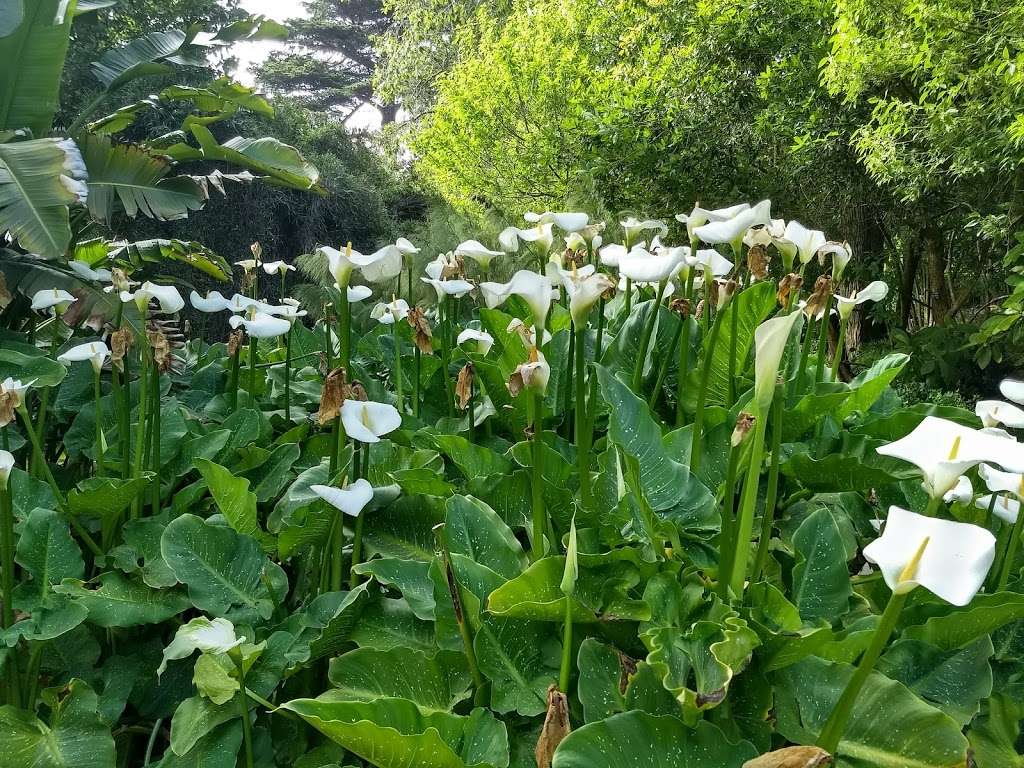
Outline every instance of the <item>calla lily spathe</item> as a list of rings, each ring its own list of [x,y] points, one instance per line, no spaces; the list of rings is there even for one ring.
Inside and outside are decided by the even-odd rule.
[[[535,348],[531,348],[529,359],[517,367],[510,378],[508,388],[513,397],[518,395],[522,389],[528,389],[543,395],[546,391],[550,376],[551,370],[544,355]]]
[[[675,248],[663,248],[656,248],[653,253],[642,248],[633,248],[619,261],[619,271],[620,275],[637,283],[659,283],[675,276],[682,270],[684,265],[685,249],[681,247]]]
[[[327,246],[322,246],[317,249],[317,252],[325,256],[328,262],[328,268],[336,283],[340,286],[347,287],[350,281],[352,273],[356,266],[348,256],[355,253],[349,248],[343,251]]]
[[[504,255],[504,251],[497,251],[489,249],[476,240],[466,240],[459,244],[454,251],[455,255],[462,257],[468,257],[478,264],[483,269],[488,269],[490,264],[493,259]]]
[[[123,291],[120,296],[122,302],[134,302],[140,312],[144,311],[152,301],[156,301],[160,312],[167,314],[173,314],[184,308],[185,302],[176,288],[172,286],[161,285],[149,281],[145,282],[134,292]]]
[[[513,318],[506,328],[506,332],[518,334],[525,348],[529,348],[535,346],[535,338],[532,327],[528,325],[520,318]],[[551,339],[551,335],[545,328],[540,344],[541,347],[545,346]]]
[[[75,362],[90,361],[95,371],[99,372],[111,353],[103,341],[96,341],[77,345],[58,356],[58,361],[68,364]]]
[[[695,206],[689,214],[682,213],[675,216],[676,220],[686,225],[688,236],[691,242],[696,238],[695,230],[707,223],[725,221],[733,218],[750,207],[748,203],[740,203],[725,208],[710,210]]]
[[[467,345],[469,341],[475,353],[486,356],[492,347],[495,339],[487,332],[472,328],[466,328],[459,333],[456,343],[460,346]]]
[[[808,229],[797,221],[791,220],[786,226],[784,238],[796,247],[800,263],[805,264],[809,263],[819,250],[826,243],[826,239],[822,231]]]
[[[555,212],[547,211],[540,214],[532,212],[524,213],[524,219],[531,224],[540,225],[552,223],[564,232],[569,233],[579,232],[588,226],[590,221],[588,213],[582,212]]]
[[[10,475],[15,465],[15,459],[12,453],[6,450],[0,450],[0,489],[5,489],[7,488]]]
[[[729,244],[735,253],[739,251],[744,237],[749,229],[755,226],[767,224],[770,220],[771,200],[763,200],[753,207],[749,207],[741,211],[731,218],[719,221],[713,221],[696,228],[694,233],[698,239],[710,245],[723,244]]]
[[[289,298],[284,298],[281,305],[267,305],[263,307],[263,311],[267,314],[273,315],[286,320],[291,324],[301,317],[307,316],[308,311],[301,309],[301,304],[297,300]]]
[[[632,215],[619,222],[628,243],[633,244],[637,241],[638,236],[645,231],[655,231],[661,236],[665,236],[668,232],[668,228],[664,221],[657,219],[640,220]]]
[[[975,412],[986,428],[996,427],[1001,424],[1014,429],[1024,428],[1024,410],[1013,404],[995,400],[983,400],[976,403]]]
[[[378,303],[371,311],[371,318],[376,320],[383,325],[393,325],[396,321],[405,319],[409,315],[410,308],[407,302],[403,299],[398,298],[388,303]]]
[[[197,650],[203,653],[224,654],[245,642],[245,637],[236,638],[234,625],[228,620],[220,617],[211,620],[204,616],[200,616],[179,627],[172,641],[163,651],[163,658],[157,670],[158,677],[165,671],[168,661],[186,658]]]
[[[357,303],[363,301],[372,295],[372,289],[364,285],[353,286],[347,287],[346,293],[349,303]],[[340,290],[339,286],[336,283],[335,287]]]
[[[401,415],[395,407],[389,404],[371,401],[364,401],[345,399],[341,409],[341,416],[346,435],[350,438],[366,443],[374,443],[379,442],[381,437],[388,434],[401,426]]]
[[[26,382],[10,377],[6,377],[0,384],[0,395],[6,395],[15,409],[21,408],[24,404],[25,400],[25,395],[35,381],[34,379]]]
[[[1001,394],[1008,399],[1016,403],[1024,405],[1024,381],[1009,378],[1001,381],[999,386]]]
[[[311,485],[311,490],[318,496],[332,506],[351,517],[358,517],[367,504],[373,499],[373,487],[366,479],[359,478],[352,483],[341,488],[322,485]]]
[[[206,313],[216,313],[227,309],[231,306],[231,302],[218,291],[210,291],[204,298],[193,289],[189,295],[189,300],[192,307],[201,312]]]
[[[997,494],[988,494],[980,497],[976,500],[975,505],[978,508],[987,511],[991,505],[993,514],[1008,525],[1016,524],[1020,511],[1021,502],[1017,499]],[[995,502],[993,505],[993,496],[995,496]]]
[[[832,255],[832,279],[834,284],[838,284],[847,265],[852,258],[852,248],[849,243],[845,242],[828,241],[818,249],[817,254],[819,259],[819,263],[823,265],[826,256]]]
[[[247,312],[251,310],[263,312],[267,313],[267,305],[263,302],[236,292],[228,302],[225,308],[235,313]]]
[[[528,270],[521,270],[516,272],[508,283],[484,282],[479,286],[487,307],[491,309],[501,306],[512,294],[522,298],[530,308],[535,327],[541,329],[545,328],[547,316],[552,300],[552,283],[548,277]]]
[[[937,596],[957,606],[967,605],[979,591],[994,560],[995,539],[990,532],[979,526],[920,515],[892,505],[889,510],[882,535],[863,549],[864,558],[878,566],[888,586],[895,594],[904,594],[921,585]]]
[[[255,311],[250,319],[242,315],[233,315],[229,320],[229,325],[234,329],[244,325],[247,334],[252,338],[261,339],[275,338],[287,334],[291,326],[291,322],[286,319],[272,315],[262,311]]]
[[[837,295],[835,297],[837,304],[838,313],[841,319],[849,317],[857,306],[869,301],[876,302],[882,301],[888,295],[888,285],[882,281],[873,281],[866,286],[849,297]]]
[[[755,378],[754,397],[760,413],[764,417],[772,402],[779,367],[794,324],[799,316],[796,312],[783,315],[779,315],[759,325],[755,331]]]
[[[403,268],[403,259],[405,252],[397,243],[387,245],[368,255],[362,254],[356,251],[352,251],[348,259],[358,268],[365,279],[372,283],[384,282],[395,278],[400,274]],[[419,252],[416,248],[414,252]]]
[[[269,275],[276,275],[290,271],[295,271],[296,267],[282,260],[278,260],[278,261],[266,262],[262,265],[264,271]]]
[[[112,282],[112,274],[111,270],[103,268],[95,269],[85,261],[77,260],[73,260],[68,263],[69,268],[78,276],[85,280],[106,283]]]
[[[563,278],[563,285],[569,299],[569,310],[574,328],[578,331],[586,327],[590,313],[601,297],[605,292],[614,287],[615,283],[609,276],[591,270],[585,275],[582,269]]]
[[[446,279],[442,276],[448,261],[443,254],[436,259],[428,263],[425,268],[426,277],[421,277],[421,281],[431,285],[435,290],[439,303],[446,296],[451,296],[457,298],[469,293],[474,288],[473,284],[461,278]]]
[[[245,259],[234,262],[234,265],[239,267],[246,273],[254,271],[263,264],[260,260],[253,258],[255,259]]]
[[[76,297],[70,293],[62,289],[43,289],[35,293],[32,298],[31,309],[35,311],[40,311],[52,313],[55,312],[59,315],[63,314],[71,304],[78,300]]]
[[[545,254],[551,249],[553,242],[552,222],[546,222],[530,228],[523,229],[512,226],[506,227],[499,235],[498,240],[505,252],[518,252],[520,241],[532,243]]]
[[[943,501],[948,504],[955,502],[963,504],[969,504],[973,498],[974,493],[972,484],[967,476],[961,476],[954,487],[944,495]]]
[[[1024,474],[1003,471],[987,464],[981,464],[978,469],[979,476],[985,483],[989,491],[996,493],[1010,493],[1020,498],[1024,498]]]
[[[941,498],[956,485],[958,478],[967,470],[983,462],[995,464],[1014,472],[1024,471],[1024,445],[1002,437],[966,427],[949,420],[928,416],[908,435],[899,440],[876,448],[879,454],[900,458],[918,467],[923,475],[922,485],[932,498]]]
[[[623,259],[627,255],[627,251],[624,245],[612,243],[604,246],[599,249],[599,257],[600,263],[604,266],[617,269]],[[643,249],[647,243],[639,243],[633,247]]]

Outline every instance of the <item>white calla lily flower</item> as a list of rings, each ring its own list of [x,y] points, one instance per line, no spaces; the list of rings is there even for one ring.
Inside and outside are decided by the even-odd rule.
[[[77,362],[90,361],[95,371],[99,372],[110,355],[110,351],[105,343],[101,341],[82,343],[59,355],[57,360],[66,364]]]
[[[341,416],[346,435],[350,438],[366,443],[374,443],[379,442],[381,437],[401,427],[401,415],[395,407],[389,404],[371,401],[361,401],[348,399],[343,402],[341,410]]]
[[[688,237],[691,242],[697,238],[695,230],[699,227],[710,222],[718,222],[732,219],[740,213],[750,208],[749,203],[742,203],[719,209],[704,209],[696,205],[689,214],[682,213],[675,216],[676,220],[686,225]]]
[[[493,309],[501,305],[513,294],[522,298],[530,308],[535,328],[544,328],[552,299],[552,283],[548,277],[528,270],[518,270],[508,283],[484,282],[479,286],[487,307]]]
[[[995,539],[991,533],[980,526],[920,515],[892,505],[889,510],[882,535],[863,548],[864,558],[878,566],[887,584],[895,594],[904,594],[921,585],[937,596],[956,606],[967,605],[981,588],[994,559]]]
[[[955,486],[959,477],[969,469],[983,462],[995,464],[1014,472],[1024,471],[1024,445],[938,417],[928,416],[909,434],[899,440],[876,448],[879,454],[896,457],[913,464],[919,468],[923,477],[922,485],[931,497],[940,499]]]
[[[849,243],[845,242],[828,241],[818,249],[817,254],[819,259],[819,263],[823,265],[826,256],[832,255],[832,279],[834,284],[838,284],[847,265],[852,258],[852,248]]]
[[[524,346],[528,349],[536,345],[534,333],[532,327],[519,318],[513,318],[506,328],[506,332],[518,334]],[[542,335],[540,346],[544,346],[551,340],[551,334],[545,329]]]
[[[389,244],[379,249],[371,254],[365,255],[353,250],[348,257],[351,263],[360,269],[361,275],[372,284],[392,280],[401,273],[404,265],[403,260],[403,251],[395,244]]]
[[[420,248],[416,247],[411,241],[404,237],[400,237],[395,241],[395,246],[403,256],[412,255],[416,254],[420,252]]]
[[[204,298],[193,289],[189,295],[189,301],[192,307],[201,312],[206,313],[216,313],[227,309],[231,306],[231,302],[218,291],[214,290],[207,293]]]
[[[545,394],[550,377],[551,369],[544,355],[535,347],[531,347],[529,353],[529,359],[517,367],[510,378],[509,387],[510,392],[514,397],[524,388],[543,394]]]
[[[888,295],[888,285],[882,281],[874,281],[849,297],[836,294],[835,298],[837,303],[838,314],[841,319],[848,318],[857,306],[869,301],[876,302],[882,301]]]
[[[6,395],[15,409],[20,409],[24,405],[26,393],[35,381],[35,379],[26,382],[10,377],[6,377],[0,384],[0,395]]]
[[[640,220],[634,216],[630,216],[625,219],[620,221],[620,225],[623,230],[626,240],[631,246],[638,242],[638,238],[644,231],[655,231],[661,236],[667,235],[668,231],[668,227],[664,221],[657,219]]]
[[[77,297],[65,290],[64,289],[45,289],[38,291],[33,295],[30,308],[34,311],[41,311],[53,314],[62,315],[72,303],[77,302]]]
[[[733,217],[719,221],[711,221],[696,228],[693,233],[698,239],[710,245],[729,244],[735,254],[741,248],[743,239],[749,229],[756,226],[768,224],[770,220],[771,200],[763,200],[756,205],[740,211]]]
[[[85,280],[106,283],[111,283],[113,276],[111,270],[104,268],[94,268],[86,262],[81,260],[73,260],[68,262],[68,267],[78,276]]]
[[[791,220],[786,226],[784,238],[796,247],[800,263],[804,265],[810,262],[827,241],[822,231],[808,229],[797,221]]]
[[[373,486],[365,479],[360,478],[341,488],[322,485],[313,485],[309,488],[318,496],[332,506],[339,510],[344,514],[353,517],[358,517],[362,511],[373,498]]]
[[[1024,474],[1020,473],[1002,471],[995,467],[983,463],[978,468],[979,477],[984,481],[989,491],[996,493],[1011,493],[1020,499],[1024,497]]]
[[[1011,498],[1007,496],[998,494],[988,494],[978,498],[975,503],[975,507],[987,511],[991,506],[993,514],[1008,525],[1014,525],[1017,521],[1020,511],[1021,503],[1019,499]]]
[[[586,327],[590,313],[605,292],[616,285],[608,275],[590,270],[579,269],[575,274],[571,272],[563,276],[563,285],[569,299],[569,310],[574,328],[578,331]]]
[[[944,495],[943,501],[948,504],[955,502],[962,504],[968,504],[972,501],[974,493],[972,484],[967,476],[961,476],[954,487]]]
[[[524,219],[531,224],[540,225],[552,223],[564,232],[569,233],[579,232],[588,226],[590,219],[588,214],[584,212],[553,212],[547,211],[540,214],[528,212],[524,215]]]
[[[456,343],[460,346],[466,345],[468,342],[472,342],[472,351],[478,354],[486,356],[492,347],[495,339],[488,332],[472,328],[466,328],[459,333]]]
[[[120,295],[122,303],[134,302],[141,313],[145,311],[152,301],[156,301],[160,310],[154,310],[167,314],[173,314],[179,312],[185,305],[185,301],[175,287],[157,284],[147,280],[134,292],[123,291]]]
[[[378,303],[371,311],[370,315],[372,319],[376,319],[380,323],[384,325],[393,325],[396,321],[405,319],[410,312],[410,308],[407,302],[403,299],[398,298],[388,303]]]
[[[1013,404],[996,400],[981,400],[976,403],[975,413],[981,420],[984,427],[989,428],[996,427],[1001,424],[1014,429],[1024,428],[1024,410]]]
[[[246,332],[251,338],[262,339],[275,338],[287,334],[291,326],[291,322],[287,319],[275,316],[262,311],[254,311],[251,318],[243,315],[233,315],[229,320],[230,327],[236,329],[240,326],[244,326]]]
[[[521,241],[531,243],[544,254],[551,250],[553,243],[552,221],[524,229],[513,226],[506,227],[499,235],[498,240],[505,252],[518,252]]]
[[[351,286],[346,288],[346,293],[349,303],[357,303],[363,301],[372,295],[372,290],[369,286],[361,285]],[[335,288],[340,290],[339,286],[335,283]]]
[[[1001,381],[999,386],[1001,394],[1008,399],[1016,403],[1024,405],[1024,381],[1009,378]]]
[[[765,418],[772,401],[779,368],[794,324],[799,316],[796,312],[783,315],[779,315],[759,325],[755,331],[755,375],[754,398],[758,408],[760,418]]]
[[[15,465],[15,459],[12,453],[6,450],[0,450],[0,490],[7,490],[10,475]]]
[[[266,262],[262,264],[264,272],[270,275],[277,275],[291,271],[295,271],[296,267],[282,260],[278,260],[278,261]]]
[[[262,262],[255,258],[253,259],[245,259],[234,262],[234,265],[239,267],[246,273],[254,271],[263,264]]]
[[[225,309],[229,310],[234,313],[238,313],[247,312],[251,310],[263,312],[267,313],[267,305],[263,302],[236,292],[228,301]]]
[[[459,244],[454,251],[455,255],[462,257],[468,257],[478,264],[484,270],[488,269],[490,264],[493,259],[504,255],[504,251],[498,251],[489,249],[476,240],[466,240]]]
[[[659,283],[675,276],[683,269],[686,251],[683,247],[673,248],[657,248],[653,253],[642,248],[634,247],[619,262],[619,274],[635,283]]]
[[[224,654],[241,645],[246,638],[236,638],[234,625],[228,619],[218,618],[210,619],[200,616],[179,627],[170,644],[164,649],[162,660],[157,670],[158,677],[165,671],[168,661],[186,658],[197,650],[203,653]]]
[[[620,263],[627,253],[625,246],[621,244],[609,244],[599,248],[599,261],[604,266],[617,269]],[[638,243],[635,247],[644,248],[647,243]]]
[[[267,314],[282,318],[293,324],[298,319],[308,315],[307,311],[302,309],[299,301],[289,298],[284,298],[281,305],[265,305],[262,310]]]
[[[428,263],[425,268],[426,277],[420,277],[421,281],[431,285],[435,290],[439,302],[443,300],[446,295],[458,298],[472,291],[475,286],[466,280],[459,278],[443,278],[444,271],[451,263],[445,255],[441,254],[434,260]]]
[[[686,255],[693,263],[693,267],[703,273],[706,279],[709,272],[712,277],[723,277],[731,273],[734,267],[733,262],[723,256],[715,249],[698,249],[694,255],[687,247]]]
[[[349,246],[343,251],[327,246],[322,246],[317,249],[317,253],[324,255],[327,259],[330,273],[339,286],[348,287],[352,273],[356,266],[350,258],[354,253]]]

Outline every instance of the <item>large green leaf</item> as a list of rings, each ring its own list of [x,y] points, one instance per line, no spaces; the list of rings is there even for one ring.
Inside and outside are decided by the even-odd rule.
[[[110,251],[110,258],[116,260],[124,260],[141,267],[145,263],[161,264],[167,260],[177,261],[193,267],[218,280],[227,280],[232,272],[224,258],[199,243],[170,239],[152,239],[123,244]]]
[[[249,480],[234,475],[226,468],[207,459],[197,457],[193,463],[205,479],[218,508],[233,529],[239,533],[260,539],[262,534],[258,524],[256,495],[249,490]]]
[[[875,672],[870,677],[858,697],[836,755],[836,768],[963,768],[967,763],[967,741],[962,734],[960,725],[946,714],[922,701],[901,684]],[[790,742],[813,745],[854,670],[848,664],[832,664],[812,656],[777,673],[776,706],[779,733]]]
[[[718,727],[707,721],[700,721],[695,729],[689,729],[677,718],[669,716],[653,716],[641,711],[631,711],[585,725],[569,734],[561,743],[555,753],[552,768],[739,768],[758,753],[748,741],[730,742]]]
[[[390,698],[381,698],[371,702],[342,702],[317,699],[296,699],[283,704],[282,708],[296,713],[314,727],[350,751],[379,768],[407,768],[411,766],[429,766],[433,768],[506,768],[509,763],[507,732],[504,725],[484,709],[475,709],[468,717],[444,713],[423,714],[412,701]]]
[[[27,711],[10,706],[0,707],[0,753],[5,768],[109,768],[115,764],[115,746],[108,725],[103,722],[98,712],[98,697],[86,683],[76,679],[69,682],[67,694],[57,706],[48,725]]]
[[[54,587],[55,592],[66,595],[89,610],[88,620],[101,627],[128,627],[146,624],[158,624],[186,611],[191,604],[187,596],[179,590],[158,590],[124,576],[116,571],[98,576],[99,585],[94,589],[88,588],[84,582],[69,579]]]
[[[12,34],[0,37],[0,60],[5,64],[0,69],[0,131],[27,129],[38,138],[50,132],[54,115],[59,107],[59,90],[69,39],[72,15],[66,12],[68,4],[60,0],[22,0],[25,13],[22,22]]]
[[[486,566],[506,579],[516,578],[526,567],[528,560],[513,532],[489,506],[474,497],[457,495],[447,499],[445,533],[450,551],[470,557],[479,564]]]
[[[23,22],[24,15],[23,0],[0,0],[0,38],[6,37],[12,34],[19,26]]]
[[[71,238],[68,206],[76,201],[76,195],[61,182],[67,155],[58,145],[56,139],[38,139],[28,141],[0,143],[0,232],[10,232],[23,249],[51,258],[57,258],[65,253]]]
[[[913,608],[909,609],[903,617],[903,624],[916,624],[907,628],[904,633],[905,637],[924,641],[945,650],[949,650],[962,647],[1010,622],[1024,619],[1024,595],[1018,593],[999,592],[992,594],[977,595],[968,606],[960,607],[946,605],[936,606],[936,614],[925,619],[919,618]]]
[[[89,189],[88,204],[91,213],[98,221],[110,223],[117,201],[127,216],[134,218],[140,213],[147,217],[162,220],[185,219],[189,212],[202,209],[205,199],[202,188],[192,179],[186,176],[168,177],[172,167],[167,161],[131,144],[113,144],[108,136],[87,134],[81,147],[89,176],[88,185]]]
[[[91,65],[93,73],[108,91],[113,91],[137,78],[171,73],[174,68],[168,60],[173,59],[177,62],[201,64],[202,59],[192,60],[181,59],[181,55],[187,52],[189,38],[184,31],[172,29],[167,31],[153,32],[141,38],[136,39],[121,47],[108,51]]]
[[[57,386],[67,375],[67,367],[53,359],[41,354],[27,354],[11,349],[0,349],[0,380],[10,377],[26,382],[33,382],[33,386],[37,388]]]
[[[171,522],[164,531],[161,541],[161,550],[164,558],[178,579],[188,587],[190,598],[196,607],[214,616],[224,616],[235,606],[241,606],[265,619],[271,617],[275,602],[282,600],[287,589],[287,579],[280,567],[267,560],[255,539],[237,533],[229,527],[207,523],[192,514],[185,514]]]
[[[491,683],[491,708],[500,713],[515,711],[524,716],[538,715],[546,711],[547,689],[557,680],[558,673],[559,645],[541,623],[493,617],[487,617],[480,626],[475,637],[474,645],[481,671]]]
[[[72,538],[69,526],[55,511],[38,508],[32,511],[24,525],[17,543],[16,560],[31,576],[31,580],[22,582],[18,589],[19,601],[29,608],[46,601],[51,586],[60,583],[64,578],[79,579],[84,575],[85,564],[77,542]]]
[[[771,313],[776,307],[775,285],[770,281],[764,281],[749,287],[741,292],[728,304],[721,319],[721,325],[714,349],[708,349],[711,339],[709,333],[704,345],[704,355],[712,354],[706,401],[708,405],[727,405],[727,399],[730,389],[729,366],[730,352],[733,342],[733,315],[737,313],[735,346],[736,354],[736,376],[741,375],[745,369],[745,364],[754,340],[754,331]]]
[[[846,613],[852,593],[846,561],[846,552],[838,525],[831,511],[822,506],[803,521],[794,536],[793,543],[799,559],[793,570],[792,598],[802,618],[810,623],[820,619],[833,620]]]
[[[329,668],[329,679],[336,689],[330,692],[327,698],[342,700],[372,701],[379,698],[399,698],[413,701],[424,713],[449,712],[470,694],[471,679],[464,654],[452,651],[441,651],[434,655],[403,647],[383,651],[371,648],[360,648],[332,659]]]

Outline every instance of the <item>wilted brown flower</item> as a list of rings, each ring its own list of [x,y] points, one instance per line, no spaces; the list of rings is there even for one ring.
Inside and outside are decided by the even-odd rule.
[[[423,310],[417,306],[413,306],[410,310],[406,318],[407,321],[414,331],[414,342],[422,354],[432,354],[433,350],[431,328]]]
[[[555,751],[559,745],[571,731],[567,698],[565,694],[559,690],[553,683],[548,690],[548,704],[545,718],[535,750],[535,757],[538,768],[550,768]]]
[[[234,357],[238,355],[239,351],[243,345],[244,337],[244,333],[242,329],[238,329],[231,332],[229,335],[227,343],[227,353],[229,357]]]
[[[586,263],[586,251],[584,246],[578,250],[570,248],[566,248],[563,254],[563,260],[564,268],[568,270],[578,269]]]
[[[350,386],[349,399],[363,402],[367,402],[369,399],[365,388],[361,381],[355,379]]]
[[[464,267],[464,261],[462,257],[453,253],[442,255],[441,259],[443,264],[440,277],[441,280],[445,280],[464,277],[465,272]]]
[[[703,299],[698,302],[695,313],[695,316],[699,318],[703,317],[705,306],[705,302]]]
[[[112,275],[111,281],[112,285],[116,292],[121,293],[119,292],[130,290],[132,283],[123,269],[114,267],[111,271]]]
[[[240,280],[240,292],[247,295],[250,294],[255,286],[257,275],[256,270],[244,270]]]
[[[747,257],[747,266],[754,280],[762,280],[767,277],[770,258],[767,248],[763,245],[755,245],[748,250]]]
[[[472,362],[467,362],[458,375],[455,393],[458,404],[460,410],[466,410],[473,395],[473,388],[475,377],[475,368]]]
[[[779,305],[788,308],[791,297],[794,293],[798,295],[803,283],[803,279],[798,273],[790,273],[783,277],[778,283],[777,298]]]
[[[716,310],[721,311],[728,305],[736,291],[738,285],[736,280],[731,279],[727,280],[715,280],[716,294]]]
[[[10,304],[13,299],[13,297],[8,288],[6,282],[6,278],[4,273],[0,272],[0,309],[4,309]]]
[[[685,298],[676,298],[671,301],[670,306],[670,310],[685,319],[690,316],[691,308],[691,302]]]
[[[0,428],[4,427],[15,420],[15,414],[18,403],[14,393],[5,391],[0,391]]]
[[[613,281],[611,285],[602,292],[601,297],[606,302],[611,300],[616,295],[617,288]]]
[[[832,281],[830,275],[821,275],[816,280],[813,292],[808,299],[804,311],[808,317],[815,318],[824,311],[825,306],[832,293]]]
[[[348,383],[346,370],[340,367],[331,371],[326,378],[323,386],[318,414],[318,423],[322,426],[336,419],[345,400],[351,397],[351,387]]]
[[[151,329],[147,329],[147,336],[148,342],[152,350],[153,358],[159,371],[166,372],[170,370],[172,357],[170,344],[166,336],[161,330]]]
[[[743,768],[824,768],[832,763],[832,757],[827,752],[816,746],[793,746],[773,751],[743,763]]]
[[[120,371],[124,371],[124,359],[127,353],[134,344],[134,335],[129,328],[120,328],[112,333],[110,338],[111,346],[111,358],[112,364]]]
[[[753,415],[747,412],[741,412],[738,417],[731,437],[731,446],[736,447],[744,441],[755,424],[756,419]]]
[[[261,245],[259,241],[253,242],[250,247],[250,250],[253,256],[256,261],[261,261],[263,250]]]

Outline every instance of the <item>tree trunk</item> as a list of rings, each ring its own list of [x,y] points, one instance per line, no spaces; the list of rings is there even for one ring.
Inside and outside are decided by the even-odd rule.
[[[931,311],[931,323],[937,325],[941,325],[945,323],[949,316],[952,305],[952,299],[949,292],[946,277],[946,272],[948,261],[941,232],[936,226],[928,225],[923,234],[923,248],[926,261],[928,300]]]
[[[903,329],[909,332],[914,298],[914,287],[920,263],[921,243],[919,238],[911,246],[904,258],[900,289],[900,304],[901,322]]]

